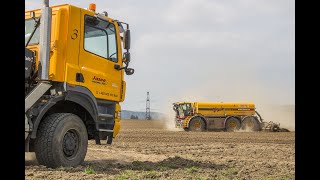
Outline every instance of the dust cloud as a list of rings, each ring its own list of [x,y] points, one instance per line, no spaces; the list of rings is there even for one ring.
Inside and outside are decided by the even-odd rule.
[[[238,130],[233,131],[236,132],[255,132],[251,129],[253,128],[249,128],[241,129],[241,128]]]
[[[263,104],[259,106],[257,106],[257,110],[260,115],[261,115],[264,122],[267,122],[272,121],[276,123],[280,123],[280,127],[283,128],[285,128],[291,131],[295,131],[295,106],[293,105],[277,105],[267,104]]]
[[[175,111],[173,110],[173,106],[174,100],[173,102],[170,98],[167,103],[165,104],[167,105],[162,106],[161,111],[162,112],[165,114],[164,118],[162,120],[164,124],[165,129],[169,131],[182,131],[182,129],[176,128],[175,125]]]

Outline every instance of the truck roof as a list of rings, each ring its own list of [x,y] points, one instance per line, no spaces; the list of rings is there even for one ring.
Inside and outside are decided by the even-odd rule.
[[[56,5],[50,6],[52,8],[52,12],[60,11],[58,10],[62,8],[70,9],[71,7],[76,8],[82,9],[89,12],[93,13],[92,11],[89,10],[85,8],[76,6],[69,4],[60,4]],[[25,11],[25,19],[29,19],[30,17],[30,12],[35,12],[35,16],[38,17],[40,16],[41,12],[41,8],[36,8],[38,9],[34,9]],[[113,19],[114,18],[107,16],[109,17],[105,17],[108,19],[112,21]],[[99,12],[94,12],[94,13],[98,13]]]
[[[52,6],[49,7],[54,8],[66,6],[72,6],[74,5],[66,4],[60,4]],[[36,8],[38,9],[34,9],[25,11],[25,13],[27,13],[33,11],[38,11],[42,9],[40,8]],[[81,7],[76,7],[78,8],[79,8]],[[77,6],[73,6],[75,7]]]
[[[75,6],[68,4],[58,4],[60,5],[49,6],[52,8],[52,12],[58,11],[61,8],[67,8],[72,6],[76,8],[80,8],[83,9],[83,8]],[[35,16],[38,17],[40,16],[41,12],[41,8],[36,8],[38,9],[34,9],[25,11],[25,16],[26,20],[28,18],[30,18],[30,12],[35,12]]]

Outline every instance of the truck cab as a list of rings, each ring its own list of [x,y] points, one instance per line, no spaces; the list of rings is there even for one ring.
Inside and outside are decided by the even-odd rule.
[[[134,74],[134,69],[128,67],[130,60],[130,33],[129,24],[120,21],[109,17],[107,12],[97,13],[95,4],[90,4],[88,10],[68,4],[63,4],[49,7],[48,3],[43,9],[37,9],[25,12],[25,40],[26,44],[25,71],[25,141],[26,151],[35,152],[38,162],[49,167],[68,166],[75,166],[82,163],[86,155],[88,140],[95,139],[97,144],[101,144],[101,140],[106,140],[109,145],[119,132],[120,128],[120,115],[121,107],[119,103],[124,101],[126,89],[125,74],[130,75]]]

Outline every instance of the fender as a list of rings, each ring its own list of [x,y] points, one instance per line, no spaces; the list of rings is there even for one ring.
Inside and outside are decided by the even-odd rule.
[[[95,98],[89,90],[85,88],[80,86],[72,87],[69,86],[65,94],[66,95],[61,95],[51,99],[42,107],[39,113],[34,122],[33,131],[32,129],[31,138],[35,140],[38,127],[43,117],[49,109],[55,105],[57,103],[61,101],[70,101],[75,103],[81,106],[88,111],[95,122],[96,122],[97,118],[98,111],[97,110],[97,103]]]
[[[248,116],[249,115],[245,116],[241,119],[241,124],[243,122],[245,118],[250,117],[254,117],[255,119],[255,117],[250,115]]]
[[[98,112],[97,111],[97,103],[95,99],[96,98],[93,98],[84,93],[79,92],[71,90],[68,90],[65,99],[66,101],[70,101],[80,105],[81,106],[87,110],[90,114],[94,121],[96,121]]]
[[[36,135],[38,127],[42,118],[48,110],[58,102],[64,100],[64,95],[60,95],[62,96],[58,96],[49,100],[40,111],[38,115],[34,121],[32,129],[31,138],[34,139],[36,138]]]
[[[252,117],[256,120],[258,124],[261,124],[263,122],[259,121],[259,120],[257,116],[249,115],[248,116],[244,116],[241,120],[241,124],[247,117]]]
[[[184,125],[185,128],[189,128],[189,124],[192,119],[198,117],[202,118],[204,121],[206,128],[207,126],[206,118],[202,115],[200,114],[196,114],[196,115],[186,118],[185,122],[184,123],[185,127]]]

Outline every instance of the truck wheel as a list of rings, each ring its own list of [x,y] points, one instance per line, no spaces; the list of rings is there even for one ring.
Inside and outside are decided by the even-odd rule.
[[[202,118],[197,117],[197,118],[190,119],[192,120],[189,122],[189,130],[192,131],[199,131],[197,132],[204,131],[205,129],[205,123]]]
[[[225,125],[226,131],[231,132],[235,132],[233,131],[239,130],[241,125],[239,120],[237,118],[233,117],[229,117],[227,120]]]
[[[73,167],[79,165],[83,162],[86,155],[88,143],[88,137],[86,128],[84,124],[81,119],[77,116],[73,114],[69,113],[56,113],[46,117],[44,120],[42,120],[38,128],[37,137],[35,141],[35,151],[36,157],[39,163],[48,167],[55,168],[61,166],[71,166]]]
[[[258,131],[260,130],[260,126],[259,123],[255,117],[251,116],[248,116],[244,118],[241,124],[241,129],[244,130]]]

